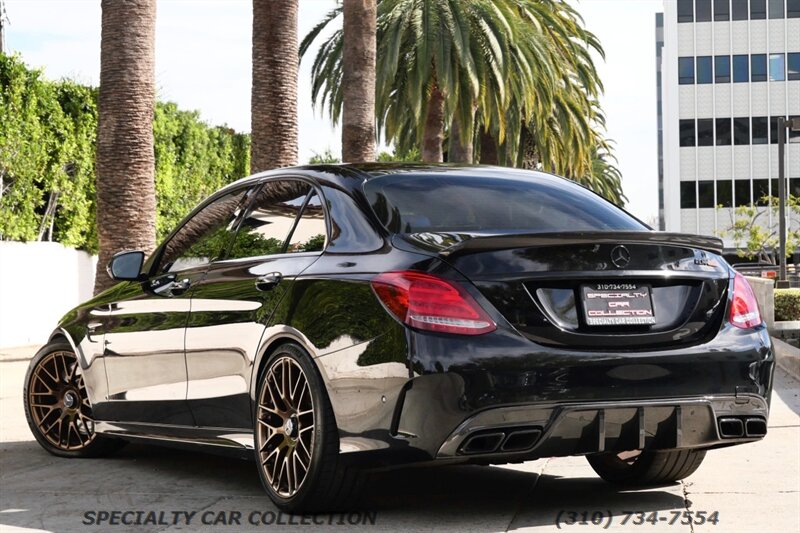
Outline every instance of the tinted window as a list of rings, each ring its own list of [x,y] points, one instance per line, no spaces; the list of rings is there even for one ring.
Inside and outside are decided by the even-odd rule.
[[[718,118],[716,121],[716,145],[732,145],[732,122],[730,118]]]
[[[291,180],[266,182],[258,192],[236,235],[235,241],[227,257],[233,259],[262,256],[283,253],[284,246],[310,190],[310,186],[303,182]]]
[[[766,19],[766,0],[750,0],[750,20]]]
[[[756,145],[761,144],[768,144],[768,135],[769,125],[767,117],[753,117],[751,129],[752,135],[752,144]]]
[[[726,21],[730,20],[730,0],[714,0],[714,21]]]
[[[693,0],[678,0],[678,22],[693,22],[694,16],[693,9],[694,11]]]
[[[716,205],[723,207],[733,207],[733,201],[732,180],[721,180],[716,182],[717,191],[716,200]]]
[[[694,84],[694,57],[680,57],[679,60],[679,84]]]
[[[767,81],[767,58],[766,54],[756,54],[751,56],[751,81],[756,82]]]
[[[770,54],[769,59],[769,77],[770,81],[785,81],[785,54]]]
[[[750,119],[746,117],[733,118],[734,142],[735,145],[746,145],[750,144]]]
[[[794,196],[800,198],[800,178],[791,178],[789,181],[789,192],[788,190],[789,195]]]
[[[327,232],[324,213],[319,196],[313,191],[304,208],[290,239],[289,244],[286,251],[290,253],[299,252],[310,252],[323,251],[325,244]]]
[[[733,81],[736,83],[745,83],[749,82],[749,59],[747,55],[733,55]]]
[[[225,250],[234,229],[234,224],[242,209],[247,189],[239,189],[220,198],[203,208],[185,223],[166,244],[160,259],[159,272],[175,272],[207,264],[219,258]]]
[[[787,18],[800,18],[800,0],[787,0]]]
[[[699,119],[697,122],[697,146],[714,146],[714,119]]]
[[[698,206],[701,208],[712,208],[715,206],[714,201],[714,181],[700,181],[698,184]]]
[[[730,60],[730,56],[715,56],[715,83],[729,83],[731,80]]]
[[[790,129],[788,131],[788,142],[793,143],[800,143],[800,131],[794,131]],[[789,117],[800,120],[800,116],[795,116],[793,117]]]
[[[711,0],[696,0],[696,7],[695,18],[696,22],[707,22],[712,20],[712,13]]]
[[[695,137],[695,120],[680,120],[679,124],[680,146],[683,147],[691,147],[696,145]]]
[[[743,206],[747,206],[751,204],[751,187],[750,180],[734,180],[735,190],[734,189],[735,196],[735,207]]]
[[[364,189],[377,217],[389,231],[397,233],[411,233],[431,231],[499,231],[540,232],[610,230],[614,229],[641,230],[646,227],[623,211],[584,188],[565,180],[540,174],[532,177],[521,177],[520,173],[513,177],[493,178],[478,176],[455,176],[436,174],[414,175],[391,175],[375,178],[366,182]]]
[[[712,68],[712,56],[701,56],[696,58],[696,66],[697,70],[696,75],[696,80],[698,84],[711,84],[713,79]]]
[[[795,81],[800,80],[800,53],[789,53],[787,56],[788,76],[788,80]]]
[[[732,19],[735,21],[748,20],[748,0],[732,0]]]
[[[778,144],[779,139],[778,122],[778,117],[770,117],[770,142],[773,144]]]
[[[681,208],[697,208],[697,202],[695,182],[681,182],[680,187],[681,204]]]
[[[760,206],[767,205],[765,198],[769,196],[769,180],[765,179],[754,179],[753,182],[753,199],[755,204]]]
[[[769,19],[779,19],[785,17],[785,11],[784,0],[769,0]]]

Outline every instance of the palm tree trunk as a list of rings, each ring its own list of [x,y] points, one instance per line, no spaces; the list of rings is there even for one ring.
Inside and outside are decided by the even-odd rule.
[[[468,128],[469,135],[463,137],[461,122],[457,113],[453,115],[450,130],[450,140],[448,154],[448,162],[472,164],[474,160],[473,127]],[[474,107],[473,109],[473,123],[474,121]]]
[[[154,249],[156,209],[154,175],[153,119],[155,100],[155,84],[154,80],[156,0],[102,0],[101,39],[101,57],[98,130],[96,160],[96,191],[99,252],[95,282],[95,294],[114,284],[106,272],[106,265],[114,253],[124,249],[137,249],[149,253]]]
[[[342,86],[343,100],[342,123],[342,160],[346,162],[356,162],[375,161],[375,110],[376,44],[376,0],[343,0],[343,43]]]
[[[251,173],[297,164],[298,150],[297,85],[299,57],[297,31],[298,0],[253,0],[252,66],[251,121]]]
[[[497,165],[499,160],[498,157],[498,152],[497,143],[491,132],[486,132],[485,129],[481,128],[479,141],[480,143],[480,164]]]
[[[443,161],[443,154],[442,147],[444,136],[444,95],[435,81],[431,89],[427,107],[423,133],[422,152],[421,157],[424,162],[434,163]]]

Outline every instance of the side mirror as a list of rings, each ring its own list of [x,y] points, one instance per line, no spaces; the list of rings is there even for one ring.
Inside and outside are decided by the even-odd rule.
[[[112,279],[120,281],[129,280],[137,281],[141,279],[141,270],[144,262],[145,256],[144,252],[140,251],[122,251],[113,256],[107,267],[107,272]]]

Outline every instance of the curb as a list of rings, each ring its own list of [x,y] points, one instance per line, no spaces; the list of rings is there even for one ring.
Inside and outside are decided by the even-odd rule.
[[[776,361],[779,367],[784,370],[796,379],[800,380],[800,350],[781,340],[774,337],[772,338]]]

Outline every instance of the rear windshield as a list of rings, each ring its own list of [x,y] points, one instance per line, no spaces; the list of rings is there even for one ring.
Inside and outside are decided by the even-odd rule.
[[[534,175],[530,178],[427,175],[387,175],[367,181],[363,187],[376,216],[391,233],[486,231],[540,233],[570,231],[616,230],[648,230],[646,226],[622,210],[591,192],[569,181],[546,175]]]

